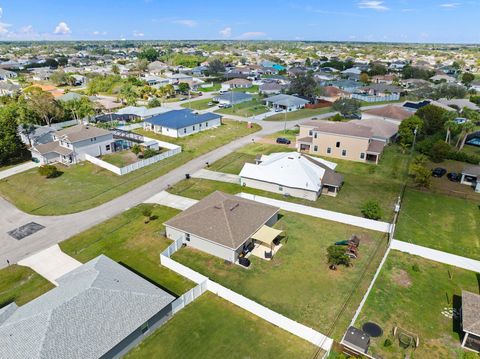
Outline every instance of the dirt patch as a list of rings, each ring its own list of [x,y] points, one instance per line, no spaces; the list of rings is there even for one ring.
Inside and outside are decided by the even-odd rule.
[[[407,288],[411,286],[412,282],[408,274],[405,270],[401,269],[397,269],[392,275],[392,280],[398,285]]]

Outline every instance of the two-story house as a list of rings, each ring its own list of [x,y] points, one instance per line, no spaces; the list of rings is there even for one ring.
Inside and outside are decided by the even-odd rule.
[[[308,121],[300,125],[300,131],[296,141],[296,146],[298,151],[305,152],[314,155],[330,157],[360,162],[368,162],[377,164],[380,159],[381,155],[386,144],[394,138],[398,131],[398,127],[391,123],[381,120],[339,122],[317,121]]]
[[[68,165],[77,163],[84,160],[86,154],[96,157],[112,152],[114,144],[113,135],[110,131],[89,125],[84,125],[80,124],[57,131],[53,135],[53,141],[43,144],[34,145],[30,150],[32,154],[32,158],[37,160],[42,164],[46,164],[55,162],[59,162]]]

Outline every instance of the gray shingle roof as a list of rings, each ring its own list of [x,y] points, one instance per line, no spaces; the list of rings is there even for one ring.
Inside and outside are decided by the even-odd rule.
[[[477,335],[480,335],[480,295],[463,290],[462,293],[462,326],[465,331],[468,331]]]
[[[287,106],[287,107],[294,106],[301,106],[306,104],[310,101],[294,96],[285,94],[280,94],[264,99],[265,103],[266,102],[272,103],[276,105]]]
[[[0,358],[30,358],[98,358],[110,350],[127,336],[174,300],[174,297],[105,256],[101,255],[58,279],[59,286],[23,306],[16,308],[12,305],[0,312]]]
[[[84,125],[80,124],[74,126],[65,128],[61,130],[57,131],[55,135],[59,138],[64,139],[72,143],[89,139],[102,136],[111,135],[111,132],[107,130],[89,125]]]

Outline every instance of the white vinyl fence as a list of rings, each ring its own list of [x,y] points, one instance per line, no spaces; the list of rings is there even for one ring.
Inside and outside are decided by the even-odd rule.
[[[172,315],[174,315],[179,311],[199,297],[207,290],[207,282],[205,281],[193,288],[179,297],[174,301],[172,303]]]
[[[144,126],[144,122],[140,122],[136,123],[128,125],[120,125],[116,127],[117,129],[125,131],[130,131],[134,129],[143,128]]]
[[[182,239],[180,238],[170,245],[160,256],[160,261],[162,265],[201,285],[206,284],[206,289],[249,312],[317,346],[320,347],[328,353],[332,346],[334,340],[311,328],[292,320],[229,289],[211,280],[199,273],[171,259],[170,256],[182,247]]]
[[[387,101],[398,101],[400,98],[400,94],[394,94],[383,96],[376,96],[357,94],[353,94],[352,93],[351,98],[371,103]]]

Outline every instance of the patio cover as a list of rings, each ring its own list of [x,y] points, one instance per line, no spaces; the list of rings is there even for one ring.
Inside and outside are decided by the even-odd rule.
[[[251,238],[262,242],[266,244],[271,245],[274,239],[282,233],[283,231],[275,229],[265,225],[263,225]]]

